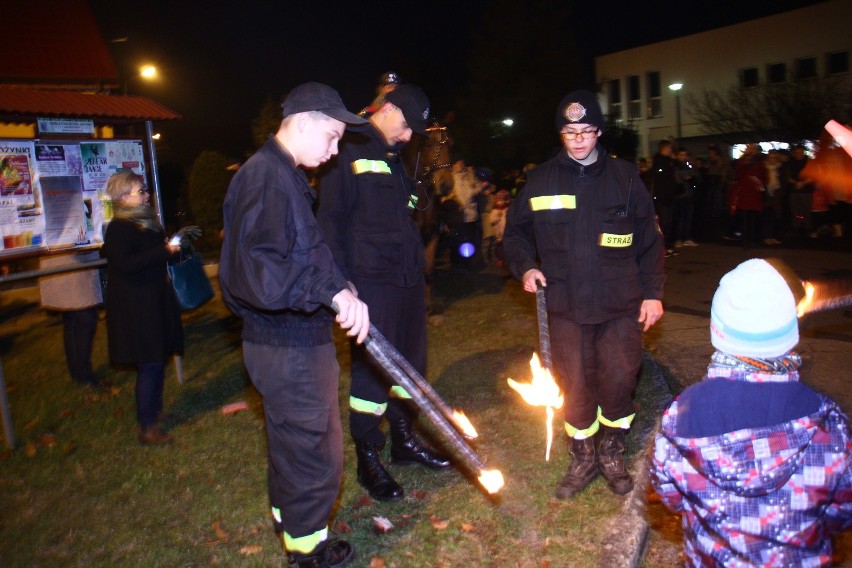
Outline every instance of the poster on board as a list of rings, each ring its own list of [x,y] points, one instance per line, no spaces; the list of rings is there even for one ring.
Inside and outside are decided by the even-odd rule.
[[[12,140],[0,140],[0,232],[2,232],[2,251],[40,246],[42,244],[43,222],[40,194],[34,171],[34,146],[32,141]]]

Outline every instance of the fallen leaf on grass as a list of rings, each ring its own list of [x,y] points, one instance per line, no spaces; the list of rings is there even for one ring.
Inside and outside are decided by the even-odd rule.
[[[69,408],[64,408],[59,414],[59,418],[62,419],[73,418],[74,414],[73,410]]]
[[[35,456],[37,454],[37,450],[36,446],[32,442],[28,442],[25,447],[25,454],[26,456],[31,458]]]
[[[439,530],[445,530],[449,524],[449,520],[443,520],[438,518],[433,515],[429,517],[430,522],[434,529]]]
[[[43,448],[50,448],[55,447],[58,441],[57,438],[54,434],[50,433],[46,433],[40,437],[39,442]]]
[[[541,568],[549,568],[550,566],[550,561],[548,560],[542,560],[539,566]]]
[[[372,517],[374,527],[377,533],[382,534],[389,532],[393,528],[393,524],[387,518],[383,517]]]
[[[221,528],[221,521],[218,519],[211,524],[211,528],[212,528],[218,540],[226,540],[229,538],[229,534],[225,530]]]
[[[363,494],[353,506],[354,511],[364,507],[369,505],[373,502],[369,495]]]
[[[240,548],[240,553],[244,555],[253,555],[262,552],[264,546],[257,544],[255,545],[247,545]]]
[[[474,525],[472,524],[463,522],[461,525],[461,530],[464,532],[470,532],[474,530]]]
[[[24,425],[23,430],[26,431],[31,429],[39,423],[40,419],[38,417],[31,420]]]
[[[335,520],[332,530],[339,534],[346,534],[354,532],[352,528],[349,524],[342,520]]]
[[[425,491],[416,490],[412,493],[415,498],[419,500],[423,500],[427,498],[429,494],[429,493]]]
[[[221,407],[221,413],[224,415],[228,415],[236,413],[243,410],[248,410],[248,404],[244,401],[238,401],[232,403],[226,404]]]
[[[74,443],[70,442],[65,445],[63,449],[63,454],[68,455],[76,451],[76,446]]]
[[[386,565],[385,562],[382,558],[378,557],[372,557],[370,563],[369,567],[372,568],[385,568]]]

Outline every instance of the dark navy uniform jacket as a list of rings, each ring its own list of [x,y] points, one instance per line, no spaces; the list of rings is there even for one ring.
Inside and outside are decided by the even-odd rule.
[[[271,137],[239,170],[231,182],[223,206],[225,236],[220,259],[219,274],[223,298],[230,309],[244,320],[243,339],[254,343],[295,346],[315,346],[332,342],[332,316],[328,307],[336,294],[347,287],[346,280],[335,265],[329,248],[322,237],[312,210],[316,196],[303,171],[296,167],[293,158]]]
[[[546,296],[548,310],[581,324],[596,324],[627,316],[638,316],[641,301],[648,299],[662,300],[664,279],[664,248],[650,195],[639,177],[637,168],[625,161],[610,157],[599,144],[599,159],[585,167],[569,157],[566,151],[531,171],[526,184],[509,208],[504,239],[505,258],[512,273],[521,280],[526,271],[538,267],[537,257],[540,258],[540,269],[547,279]]]
[[[317,219],[334,255],[334,260],[348,279],[354,282],[367,281],[405,287],[414,286],[423,280],[423,243],[418,229],[412,218],[413,206],[412,197],[413,185],[396,153],[388,147],[381,133],[371,125],[364,132],[348,132],[344,137],[336,161],[323,175],[320,182],[320,195]]]

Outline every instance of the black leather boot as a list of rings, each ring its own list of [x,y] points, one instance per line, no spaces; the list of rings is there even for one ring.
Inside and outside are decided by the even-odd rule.
[[[616,494],[623,495],[629,493],[634,487],[633,481],[626,468],[624,458],[626,450],[626,444],[625,440],[626,430],[619,428],[612,428],[603,426],[598,434],[597,455],[599,470],[606,479],[611,490]]]
[[[451,467],[451,463],[449,459],[435,452],[418,439],[413,429],[411,419],[401,419],[389,420],[391,439],[391,462],[400,465],[423,465],[434,470],[442,470]]]
[[[341,568],[350,562],[354,557],[355,553],[353,545],[343,540],[334,540],[329,543],[329,541],[325,541],[308,554],[291,553],[289,556],[288,568]]]
[[[367,489],[370,496],[375,500],[387,502],[397,501],[403,498],[404,494],[403,488],[398,484],[382,465],[379,453],[381,448],[365,442],[360,442],[356,440],[355,444],[357,460],[357,477],[360,484]]]
[[[557,499],[569,499],[581,491],[597,477],[598,469],[595,452],[595,439],[593,437],[580,440],[570,438],[568,445],[572,460],[565,475],[559,484],[556,493]]]

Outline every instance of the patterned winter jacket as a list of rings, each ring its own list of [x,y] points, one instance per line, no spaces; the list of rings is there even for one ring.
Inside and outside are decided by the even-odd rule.
[[[765,567],[820,566],[832,563],[830,534],[852,526],[852,447],[846,418],[835,402],[801,384],[777,384],[798,379],[798,372],[782,375],[715,369],[716,373],[684,391],[664,413],[651,465],[651,482],[667,507],[682,514],[686,566]],[[759,425],[769,416],[794,415],[807,398],[811,412],[773,425]],[[754,426],[705,435],[711,431],[727,426],[726,421]],[[739,416],[729,419],[723,415],[735,405]],[[702,436],[682,436],[685,429]]]

